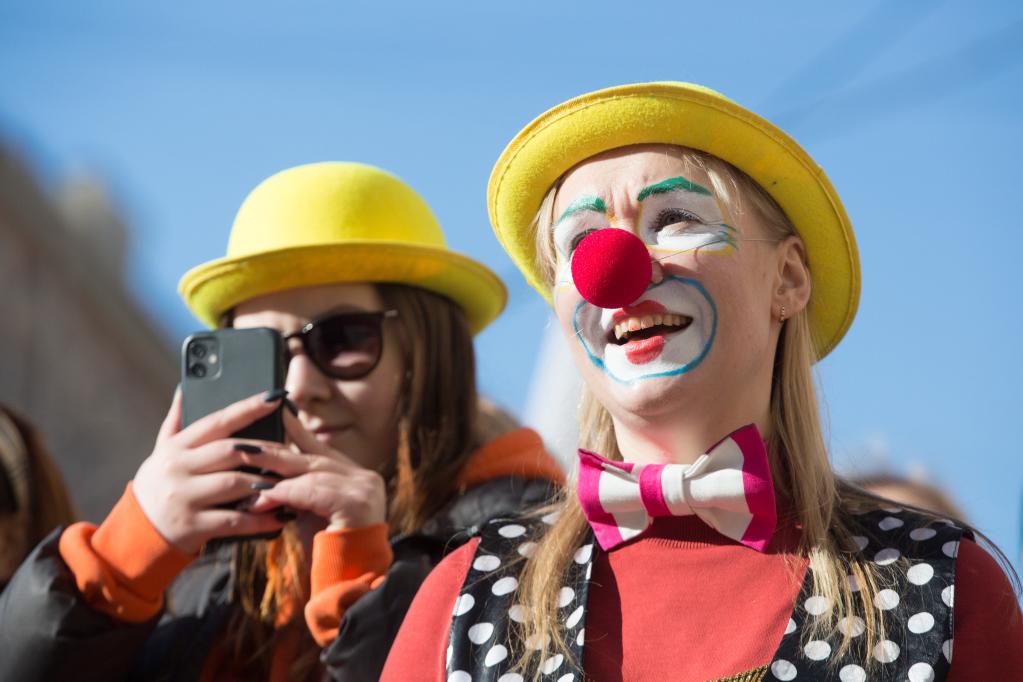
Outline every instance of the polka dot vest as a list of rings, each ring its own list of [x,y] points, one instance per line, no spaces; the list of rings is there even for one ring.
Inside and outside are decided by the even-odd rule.
[[[814,594],[809,571],[804,579],[793,611],[774,656],[766,666],[731,679],[775,681],[832,680],[839,682],[897,681],[928,682],[946,679],[952,658],[953,594],[955,559],[963,530],[947,522],[926,518],[908,510],[889,508],[859,514],[860,529],[855,538],[861,556],[886,569],[886,579],[873,604],[885,624],[885,636],[866,657],[856,641],[864,641],[865,621],[855,615],[838,622],[839,633],[821,640],[811,637],[813,620],[830,612],[828,600]],[[536,642],[512,642],[509,625],[523,620],[524,606],[513,603],[520,570],[537,545],[534,540],[553,519],[546,517],[542,521],[496,520],[481,530],[480,541],[453,612],[447,652],[447,682],[524,682],[524,676],[510,670],[522,647],[540,649]],[[590,534],[576,551],[559,593],[559,614],[572,659],[557,653],[539,662],[542,680],[554,682],[582,682],[587,596],[593,560],[598,548]],[[838,639],[846,631],[853,636],[853,646],[839,658]],[[850,575],[853,591],[860,589]]]

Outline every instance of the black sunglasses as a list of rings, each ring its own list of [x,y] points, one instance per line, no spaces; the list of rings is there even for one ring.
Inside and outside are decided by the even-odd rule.
[[[398,313],[395,309],[376,312],[347,312],[330,315],[307,324],[298,331],[281,336],[286,345],[291,338],[298,338],[306,354],[317,369],[327,376],[343,380],[355,380],[367,376],[379,363],[383,348],[382,322],[386,319],[396,318]]]

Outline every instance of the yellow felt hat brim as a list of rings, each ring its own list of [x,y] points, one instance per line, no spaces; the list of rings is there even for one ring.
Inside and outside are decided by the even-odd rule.
[[[687,83],[663,82],[619,86],[582,95],[548,110],[525,127],[504,150],[494,168],[488,186],[488,212],[497,237],[531,285],[550,302],[551,294],[538,269],[532,225],[544,196],[560,176],[580,162],[604,151],[632,145],[656,143],[684,146],[712,154],[745,172],[773,197],[792,222],[803,241],[813,279],[813,290],[808,316],[818,355],[823,358],[840,342],[856,314],[860,289],[859,257],[851,224],[836,192],[822,170],[798,144],[777,127],[711,89]]]
[[[446,296],[463,310],[473,334],[478,333],[497,317],[503,309],[507,295],[504,285],[496,275],[477,262],[453,252],[418,246],[372,242],[331,245],[305,246],[236,258],[223,258],[199,266],[186,273],[179,286],[181,294],[204,324],[215,328],[221,315],[243,301],[262,295],[291,289],[328,284],[368,282],[412,285]]]
[[[447,248],[442,230],[425,201],[413,189],[392,174],[372,166],[351,162],[322,162],[293,167],[267,178],[247,196],[234,220],[226,257],[193,268],[182,277],[178,289],[191,311],[206,325],[216,327],[223,314],[245,300],[267,294],[305,287],[344,283],[395,283],[419,287],[447,297],[462,309],[473,333],[479,332],[498,316],[507,301],[507,292],[502,281],[486,266]]]

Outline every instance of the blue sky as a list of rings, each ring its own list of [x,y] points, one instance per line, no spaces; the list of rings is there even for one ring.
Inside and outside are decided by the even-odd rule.
[[[503,145],[530,119],[557,102],[599,87],[645,80],[688,80],[711,86],[784,126],[822,164],[842,196],[858,235],[864,282],[859,316],[841,347],[820,365],[836,462],[844,470],[870,471],[883,464],[901,472],[925,470],[933,481],[948,487],[973,520],[1011,554],[1018,555],[1023,458],[1016,436],[1022,382],[1019,158],[1023,158],[1023,9],[1013,3],[827,3],[651,2],[379,3],[366,1],[274,3],[0,2],[0,138],[23,153],[43,183],[52,186],[79,169],[98,174],[110,185],[132,228],[129,285],[173,343],[197,326],[176,296],[176,281],[187,268],[222,254],[234,212],[249,189],[276,170],[317,159],[360,160],[394,171],[422,193],[438,215],[453,247],[483,260],[505,278],[512,296],[506,315],[479,338],[481,384],[488,395],[521,413],[547,312],[491,236],[484,200],[486,178]]]

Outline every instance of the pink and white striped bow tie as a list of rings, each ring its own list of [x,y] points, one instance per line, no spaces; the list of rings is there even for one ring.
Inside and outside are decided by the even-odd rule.
[[[690,465],[672,464],[641,464],[611,461],[592,452],[580,449],[578,453],[580,464],[578,494],[583,510],[601,547],[609,550],[643,533],[649,526],[653,517],[695,515],[721,534],[759,551],[764,551],[774,532],[777,519],[773,487],[764,443],[755,425],[750,424],[734,432]]]

